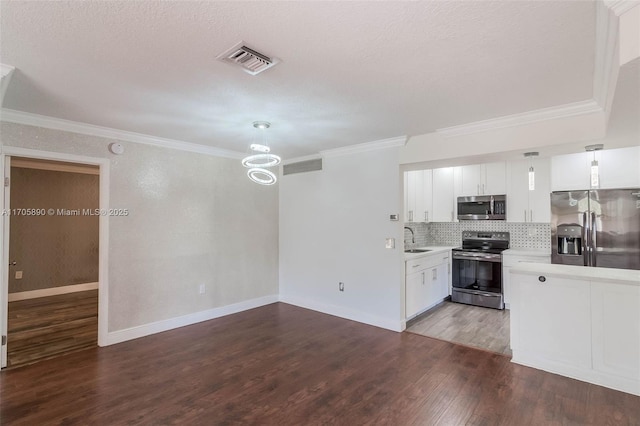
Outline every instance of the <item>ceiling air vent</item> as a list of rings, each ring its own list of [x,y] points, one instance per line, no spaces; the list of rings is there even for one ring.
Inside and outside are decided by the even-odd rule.
[[[279,63],[279,59],[270,57],[251,48],[247,47],[245,43],[241,41],[228,50],[217,56],[217,59],[224,62],[241,67],[246,72],[252,75],[255,75],[270,68]]]
[[[308,172],[313,171],[322,170],[322,158],[310,160],[287,164],[283,166],[283,175],[287,175],[291,174]]]

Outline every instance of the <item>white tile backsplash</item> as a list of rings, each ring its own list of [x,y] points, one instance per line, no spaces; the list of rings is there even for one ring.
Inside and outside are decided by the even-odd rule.
[[[405,231],[405,246],[412,247],[437,245],[458,246],[462,244],[461,237],[463,231],[510,232],[510,248],[543,249],[551,250],[551,234],[550,223],[513,223],[502,221],[466,221],[454,223],[441,223],[437,222],[427,223],[404,223],[414,229],[416,244],[411,244],[411,236],[409,231]]]

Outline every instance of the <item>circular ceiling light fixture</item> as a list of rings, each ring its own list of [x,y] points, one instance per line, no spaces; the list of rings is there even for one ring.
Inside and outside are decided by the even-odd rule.
[[[270,153],[270,149],[266,142],[266,137],[264,133],[266,129],[270,128],[271,124],[265,121],[256,121],[252,124],[254,128],[261,130],[262,143],[254,143],[250,145],[250,149],[255,153],[244,157],[241,162],[244,167],[249,168],[247,172],[248,177],[254,182],[263,185],[271,185],[276,183],[277,179],[276,174],[265,168],[276,166],[281,163],[281,157]]]
[[[246,157],[242,159],[242,166],[249,168],[253,168],[272,167],[280,164],[281,160],[279,156],[272,154],[254,154]]]
[[[248,177],[254,182],[263,185],[271,185],[275,184],[277,180],[276,175],[272,172],[266,169],[260,168],[252,168],[247,171]]]

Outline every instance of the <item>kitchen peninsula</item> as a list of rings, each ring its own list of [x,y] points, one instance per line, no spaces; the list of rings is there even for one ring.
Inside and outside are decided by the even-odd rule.
[[[640,395],[640,270],[635,270],[534,263],[521,263],[510,268],[511,292],[511,346],[513,353],[512,362],[532,367],[633,394]]]

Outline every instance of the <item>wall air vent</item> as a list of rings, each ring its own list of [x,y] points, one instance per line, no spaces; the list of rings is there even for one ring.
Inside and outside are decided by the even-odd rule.
[[[252,75],[255,75],[272,67],[281,61],[276,58],[270,57],[251,48],[247,47],[246,43],[241,41],[221,54],[217,56],[218,60],[240,67],[246,72]]]
[[[322,170],[322,157],[317,159],[307,160],[283,165],[283,175],[287,175],[291,174],[308,172]]]

